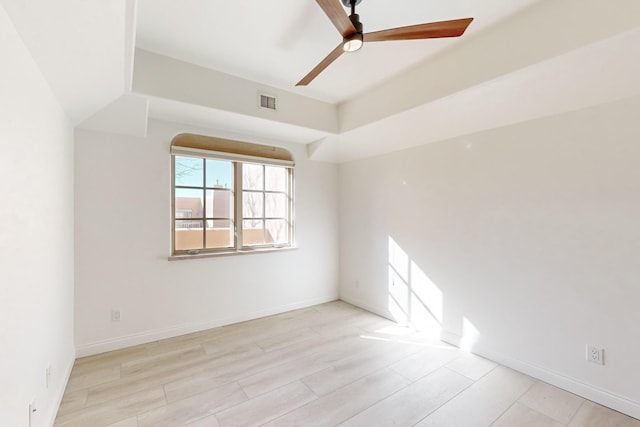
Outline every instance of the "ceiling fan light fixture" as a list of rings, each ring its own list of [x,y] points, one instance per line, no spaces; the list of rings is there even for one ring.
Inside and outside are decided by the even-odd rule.
[[[343,39],[343,50],[346,52],[353,52],[358,50],[362,47],[363,43],[363,33],[355,33],[348,36]]]

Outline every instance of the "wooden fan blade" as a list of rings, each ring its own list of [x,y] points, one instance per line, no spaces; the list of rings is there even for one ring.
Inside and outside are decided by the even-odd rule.
[[[440,38],[447,37],[458,37],[462,35],[473,20],[473,18],[460,19],[422,24],[396,28],[374,32],[364,34],[364,42],[388,41],[418,39]]]
[[[343,46],[341,42],[339,45],[312,70],[301,80],[295,86],[306,86],[322,72],[326,68],[339,57],[344,53]]]
[[[347,15],[339,0],[316,0],[316,1],[343,37],[358,32]]]

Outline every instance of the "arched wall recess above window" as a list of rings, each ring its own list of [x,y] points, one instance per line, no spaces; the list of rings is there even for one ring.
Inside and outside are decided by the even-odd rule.
[[[294,157],[286,148],[225,139],[214,137],[184,133],[175,136],[171,143],[171,153],[175,155],[183,154],[188,155],[201,154],[218,158],[226,158],[230,160],[237,160],[250,162],[255,161],[267,164],[278,164],[290,166],[294,166]]]

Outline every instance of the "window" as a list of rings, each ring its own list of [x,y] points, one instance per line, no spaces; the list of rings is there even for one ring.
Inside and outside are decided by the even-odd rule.
[[[242,215],[243,242],[244,246],[271,244],[281,245],[289,243],[289,196],[288,185],[289,179],[287,168],[260,164],[245,163],[240,166],[242,170],[242,190],[243,194]]]
[[[260,249],[291,247],[293,240],[293,163],[290,152],[280,148],[181,133],[172,140],[173,179],[172,192],[173,205],[172,214],[172,255],[180,255],[225,252],[238,252]]]

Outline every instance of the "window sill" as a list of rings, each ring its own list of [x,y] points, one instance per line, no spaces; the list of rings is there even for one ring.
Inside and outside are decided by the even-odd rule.
[[[289,246],[285,247],[276,247],[248,249],[235,250],[231,251],[211,252],[192,254],[188,254],[172,255],[168,257],[168,261],[174,261],[194,259],[218,257],[226,256],[247,255],[261,253],[267,253],[287,251],[295,250],[298,248],[294,246]]]

